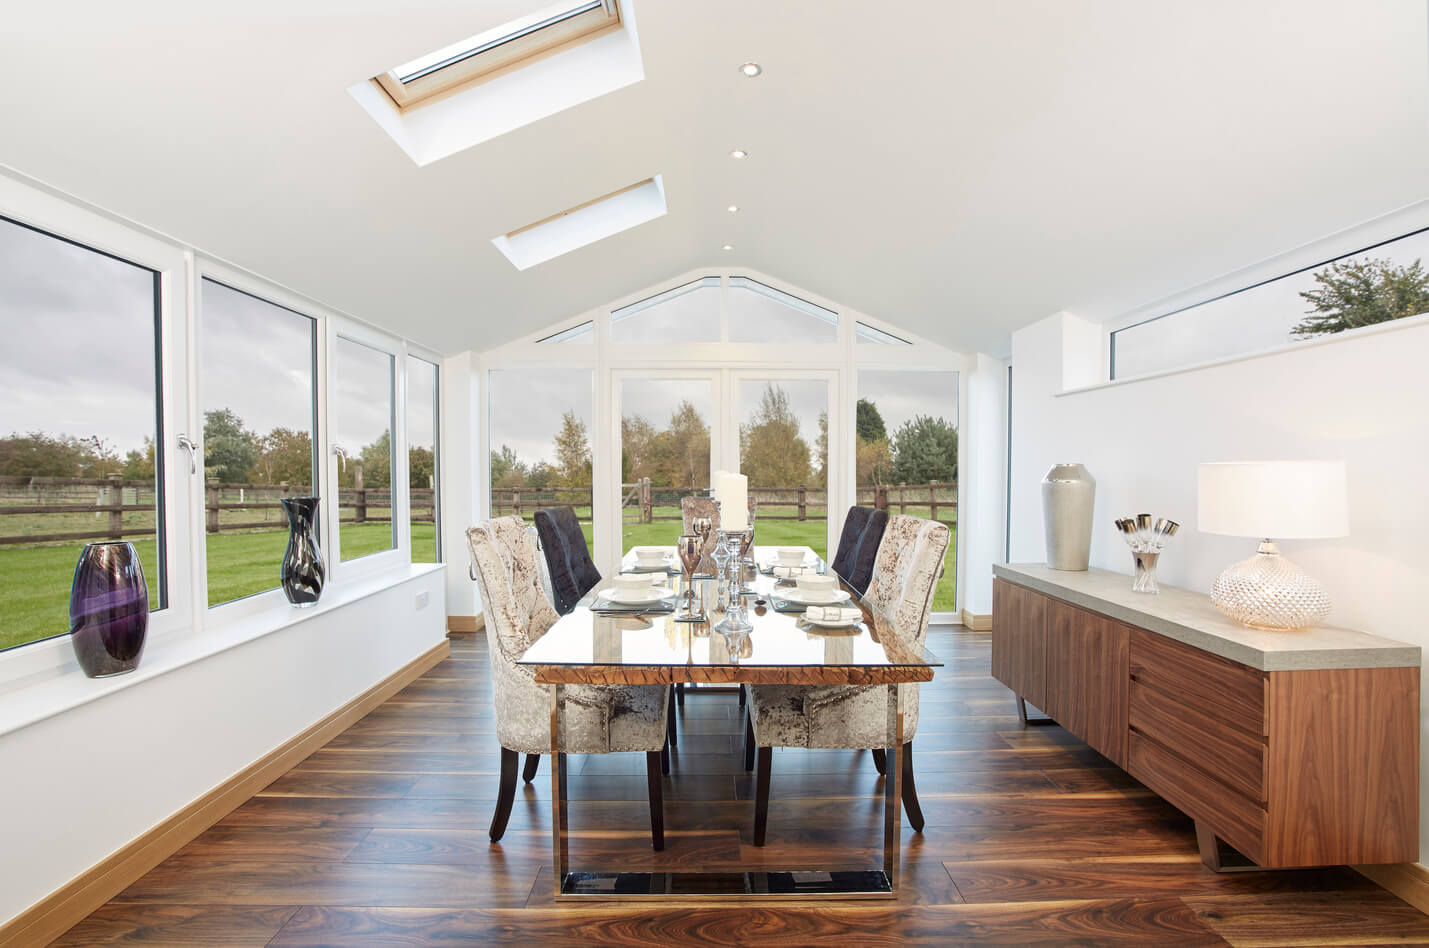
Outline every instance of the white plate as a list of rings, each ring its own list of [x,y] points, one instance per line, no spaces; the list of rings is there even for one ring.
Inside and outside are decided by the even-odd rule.
[[[656,603],[669,596],[674,595],[673,591],[663,587],[652,587],[640,590],[626,591],[611,587],[597,592],[597,601],[603,600],[623,605],[643,605]]]
[[[830,605],[850,600],[851,596],[846,590],[836,589],[827,594],[819,595],[810,595],[796,587],[788,590],[781,590],[775,593],[777,597],[801,605]]]
[[[834,622],[823,621],[810,618],[805,614],[804,621],[809,625],[818,627],[832,629],[846,629],[853,628],[860,624],[862,617],[858,618]]]

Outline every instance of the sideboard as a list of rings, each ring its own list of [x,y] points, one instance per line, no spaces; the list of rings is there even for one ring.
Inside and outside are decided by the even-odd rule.
[[[1163,585],[1159,596],[1131,592],[1131,577],[1103,570],[1068,572],[1037,565],[995,565],[991,673],[1014,692],[1025,721],[1028,702],[1194,820],[1202,859],[1214,870],[1408,862],[1418,861],[1420,647],[1350,630],[1319,628],[1286,633],[1248,629],[1222,616],[1204,595]]]

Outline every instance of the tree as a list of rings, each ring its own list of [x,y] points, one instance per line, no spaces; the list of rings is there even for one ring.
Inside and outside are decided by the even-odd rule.
[[[892,477],[895,482],[906,484],[955,481],[957,474],[958,435],[956,427],[939,418],[919,415],[904,423],[892,437]]]
[[[523,486],[528,472],[526,465],[519,458],[513,449],[503,444],[499,451],[492,451],[490,459],[490,477],[493,488],[509,488]]]
[[[242,421],[231,409],[225,408],[205,412],[204,439],[205,475],[222,483],[246,483],[258,459],[258,449],[256,436],[244,427]]]
[[[14,434],[0,441],[0,475],[32,477],[99,477],[111,472],[106,469],[113,455],[98,436],[82,439],[62,434],[54,436],[39,432],[31,432],[25,435]]]
[[[710,430],[703,417],[690,401],[683,399],[672,413],[667,428],[656,435],[652,442],[650,462],[652,483],[658,486],[693,487],[703,485],[708,478],[710,455]]]
[[[429,488],[434,487],[435,462],[433,449],[419,446],[411,446],[409,450],[409,484],[411,488]]]
[[[558,473],[557,469],[544,459],[537,462],[532,466],[526,476],[526,486],[538,490],[543,490],[553,486],[566,486],[564,485],[557,485]]]
[[[1417,259],[1412,265],[1397,267],[1389,259],[1371,259],[1333,263],[1313,276],[1319,288],[1298,294],[1311,304],[1311,310],[1291,332],[1296,337],[1309,338],[1429,312],[1429,274]]]
[[[861,397],[856,403],[856,437],[861,442],[873,442],[887,439],[885,424],[877,407],[872,401]]]
[[[628,483],[645,476],[649,476],[648,467],[651,444],[656,435],[656,431],[651,423],[638,414],[622,418],[622,481]]]
[[[811,477],[810,447],[800,435],[799,426],[790,405],[788,394],[771,382],[766,387],[751,422],[740,429],[741,450],[740,469],[749,479],[752,486],[777,487],[795,487],[807,484]]]
[[[856,446],[856,486],[863,487],[888,483],[892,476],[892,457],[890,445],[886,438],[870,441],[859,440]]]
[[[311,435],[307,432],[279,426],[273,429],[259,440],[259,469],[263,482],[270,484],[287,484],[293,487],[308,487],[312,484],[313,454]]]
[[[391,484],[391,439],[389,430],[384,430],[381,435],[370,444],[363,447],[359,455],[362,464],[364,488],[389,488]]]
[[[153,437],[144,436],[144,450],[132,449],[126,453],[123,470],[123,477],[127,480],[143,480],[155,478],[155,449]]]
[[[585,424],[571,410],[562,415],[562,425],[554,440],[556,459],[555,469],[557,485],[565,487],[586,487],[591,485],[591,453]]]

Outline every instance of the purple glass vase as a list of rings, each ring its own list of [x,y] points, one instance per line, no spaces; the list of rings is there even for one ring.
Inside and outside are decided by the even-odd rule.
[[[123,674],[134,670],[138,665],[145,642],[149,617],[149,594],[138,554],[130,542],[105,542],[86,545],[78,560],[73,579],[70,602],[70,627],[77,660],[87,676],[97,678]]]

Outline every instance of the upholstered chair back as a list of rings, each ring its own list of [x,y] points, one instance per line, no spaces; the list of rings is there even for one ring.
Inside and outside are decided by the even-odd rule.
[[[937,522],[904,515],[894,515],[889,518],[878,549],[866,597],[881,613],[889,618],[900,637],[921,648],[925,643],[933,596],[951,534],[947,526]]]
[[[578,519],[572,507],[566,506],[538,510],[533,518],[548,570],[554,607],[561,616],[570,613],[584,596],[600,582],[601,575],[592,558]]]
[[[839,577],[861,594],[865,593],[871,580],[874,566],[880,545],[888,520],[887,510],[855,506],[850,508],[844,522],[838,547],[831,565]]]

